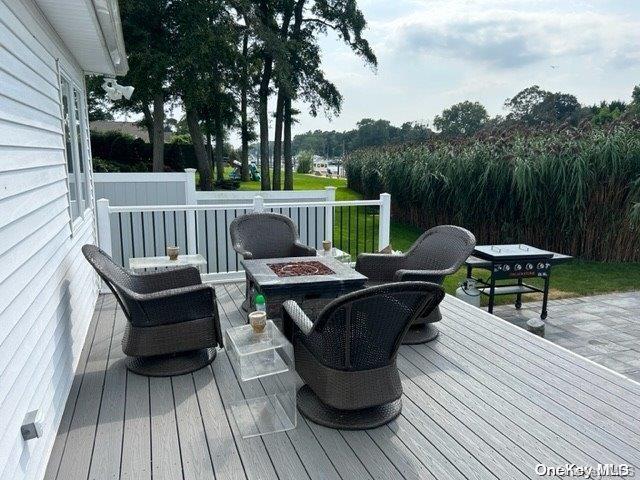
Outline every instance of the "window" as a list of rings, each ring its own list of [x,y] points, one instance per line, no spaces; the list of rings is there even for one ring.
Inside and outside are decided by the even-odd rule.
[[[79,89],[74,87],[73,91],[74,97],[74,118],[76,126],[76,141],[79,153],[78,158],[79,162],[80,186],[81,199],[84,203],[84,209],[90,208],[90,203],[91,199],[90,194],[91,190],[89,162],[88,147],[89,144],[88,139],[84,106],[82,102],[82,95]]]
[[[63,112],[67,167],[68,171],[68,181],[70,208],[72,221],[82,216],[85,210],[91,206],[91,191],[88,142],[88,132],[84,110],[83,96],[80,89],[75,86],[65,77],[61,76],[60,82]]]

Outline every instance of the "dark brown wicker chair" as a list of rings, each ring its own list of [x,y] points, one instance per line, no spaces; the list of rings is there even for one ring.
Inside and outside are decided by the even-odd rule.
[[[246,260],[253,259],[316,256],[316,250],[299,242],[296,227],[292,220],[288,217],[280,214],[263,212],[246,214],[236,218],[230,223],[230,235],[234,250]],[[243,309],[248,311],[250,307],[250,299],[251,285],[247,276],[246,287],[246,298],[242,305]]]
[[[367,285],[375,285],[388,282],[409,281],[423,281],[441,284],[446,276],[456,272],[472,252],[476,242],[474,235],[466,229],[457,226],[447,225],[442,225],[430,229],[421,236],[404,255],[373,254],[365,253],[359,255],[356,264],[356,270],[369,278]],[[418,317],[409,330],[403,342],[405,344],[416,344],[428,342],[436,338],[439,332],[434,323],[441,320],[440,308],[436,308],[430,315]]]
[[[199,272],[195,267],[178,268],[161,272],[141,275],[131,273],[115,264],[107,254],[94,245],[83,245],[82,253],[114,294],[128,320],[122,342],[123,351],[128,356],[127,367],[133,372],[150,376],[168,376],[189,373],[211,363],[216,355],[216,346],[222,346],[222,334],[219,321],[215,291],[212,286],[202,284]]]
[[[301,306],[291,300],[284,303],[284,332],[293,340],[297,372],[306,383],[297,393],[298,408],[302,415],[318,424],[341,429],[361,429],[374,428],[392,420],[400,413],[402,386],[396,364],[396,356],[402,340],[413,320],[418,316],[428,315],[444,297],[441,286],[425,282],[401,282],[368,288],[342,296],[326,305],[314,320],[309,318]]]

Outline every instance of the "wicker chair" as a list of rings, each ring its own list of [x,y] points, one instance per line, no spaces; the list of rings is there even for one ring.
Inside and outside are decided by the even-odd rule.
[[[366,253],[359,255],[356,264],[356,270],[369,278],[367,285],[375,285],[388,282],[407,281],[424,281],[441,284],[446,276],[455,273],[473,251],[476,241],[474,235],[466,229],[450,225],[441,225],[428,230],[418,239],[406,253],[401,255],[373,254]],[[440,309],[436,308],[429,316],[422,316],[416,320],[407,333],[402,343],[407,344],[416,344],[428,342],[436,338],[440,332],[434,324],[442,319]]]
[[[295,225],[289,217],[274,213],[249,213],[236,218],[230,223],[230,235],[234,250],[246,260],[253,259],[316,256],[316,250],[299,242]],[[251,285],[247,276],[246,287],[246,298],[241,307],[247,312],[250,307],[250,299]]]
[[[314,422],[329,427],[343,429],[367,429],[383,425],[400,414],[402,387],[396,364],[396,356],[402,340],[412,321],[419,315],[428,315],[444,297],[441,286],[425,282],[401,282],[363,289],[343,296],[328,303],[314,321],[308,317],[303,307],[291,300],[284,303],[284,321],[285,333],[293,342],[297,372],[306,384],[297,393],[298,408],[302,415]]]
[[[127,369],[139,374],[151,376],[163,376],[180,375],[194,371],[211,363],[216,355],[216,346],[222,346],[222,337],[214,287],[202,284],[198,270],[193,267],[178,268],[162,272],[141,275],[133,274],[115,264],[107,254],[94,245],[83,245],[82,253],[114,294],[128,320],[122,341],[123,352],[128,356]]]

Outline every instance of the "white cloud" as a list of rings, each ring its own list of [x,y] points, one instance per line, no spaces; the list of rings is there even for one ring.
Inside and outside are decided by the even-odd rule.
[[[586,11],[570,12],[553,10],[551,2],[536,2],[536,11],[526,11],[514,8],[508,9],[503,2],[471,2],[453,1],[444,3],[431,1],[429,6],[386,23],[377,21],[375,27],[385,38],[386,49],[406,54],[416,54],[429,58],[436,57],[481,63],[489,67],[503,69],[518,68],[537,62],[554,62],[565,57],[587,56],[593,54],[603,55],[613,60],[618,52],[627,52],[640,44],[640,21],[622,18],[616,15]],[[495,8],[495,4],[501,4],[502,8]]]

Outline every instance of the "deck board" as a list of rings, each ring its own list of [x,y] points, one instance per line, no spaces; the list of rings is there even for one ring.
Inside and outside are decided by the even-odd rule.
[[[274,387],[267,379],[251,384],[240,383],[224,350],[220,350],[211,367],[175,378],[147,378],[126,371],[120,341],[126,319],[110,294],[99,299],[49,463],[45,479],[120,479],[362,479],[385,478],[430,479],[538,479],[534,469],[538,463],[554,466],[570,463],[592,466],[599,463],[640,465],[640,385],[624,377],[448,296],[442,304],[441,336],[431,344],[401,347],[398,362],[404,390],[402,415],[386,426],[363,432],[333,430],[312,423],[298,415],[298,427],[292,431],[243,440],[224,406],[247,395],[268,392]],[[246,322],[241,307],[244,284],[216,285],[222,327],[227,328]]]

